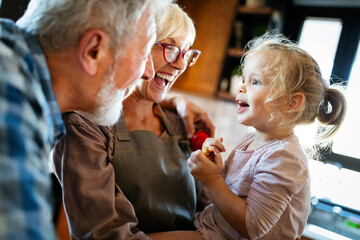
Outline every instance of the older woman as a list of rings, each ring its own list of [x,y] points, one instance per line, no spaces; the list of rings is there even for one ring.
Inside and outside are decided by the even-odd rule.
[[[115,141],[115,154],[113,162],[117,183],[133,205],[139,221],[139,228],[145,232],[160,231],[167,229],[191,229],[196,208],[197,196],[194,180],[188,169],[186,161],[189,151],[180,139],[186,139],[185,130],[181,120],[176,113],[163,110],[157,103],[162,101],[179,76],[190,66],[194,64],[200,54],[199,50],[189,49],[195,38],[195,30],[192,20],[175,4],[171,4],[163,13],[157,16],[157,43],[152,47],[151,55],[154,63],[155,77],[148,81],[140,80],[130,94],[124,101],[124,113],[117,125],[117,137]]]
[[[71,237],[75,239],[151,239],[143,232],[149,232],[192,229],[194,216],[198,202],[199,191],[193,178],[187,169],[186,156],[189,152],[183,123],[176,113],[161,108],[157,103],[163,100],[165,96],[179,75],[185,71],[186,67],[195,63],[201,51],[189,49],[195,38],[195,29],[192,21],[184,11],[175,4],[168,4],[157,17],[157,41],[151,51],[154,65],[155,77],[147,81],[140,80],[124,101],[123,113],[118,123],[112,127],[98,126],[81,113],[71,112],[64,114],[63,118],[67,128],[67,137],[57,145],[53,155],[53,166],[63,189],[64,206],[69,224]],[[146,71],[152,71],[148,63]],[[141,231],[136,228],[137,223]]]

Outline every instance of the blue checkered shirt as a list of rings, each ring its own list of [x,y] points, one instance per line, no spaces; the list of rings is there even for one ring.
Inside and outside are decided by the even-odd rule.
[[[53,203],[52,188],[48,164],[48,159],[51,148],[65,134],[65,129],[52,87],[51,79],[43,51],[35,37],[18,28],[13,21],[1,19],[0,24],[0,239],[19,239],[24,240],[28,239],[45,240],[57,239],[52,220]]]

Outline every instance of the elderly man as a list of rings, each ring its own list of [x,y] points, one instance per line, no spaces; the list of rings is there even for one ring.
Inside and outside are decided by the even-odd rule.
[[[48,169],[48,158],[51,148],[66,132],[60,113],[72,110],[84,111],[99,125],[110,125],[117,121],[119,113],[110,109],[120,109],[124,89],[137,79],[151,79],[154,73],[151,65],[144,73],[145,64],[153,64],[149,54],[155,39],[155,25],[153,10],[161,8],[161,0],[32,0],[22,18],[16,23],[4,19],[0,20],[0,239],[57,239],[52,223],[51,186]],[[182,114],[186,119],[196,120],[196,111],[207,123],[208,117],[195,109],[191,114]],[[210,125],[212,133],[215,129]]]

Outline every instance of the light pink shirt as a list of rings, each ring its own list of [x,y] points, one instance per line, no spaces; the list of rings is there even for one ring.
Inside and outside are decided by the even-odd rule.
[[[251,239],[295,239],[301,235],[305,227],[309,212],[310,204],[310,182],[307,158],[300,145],[296,136],[293,135],[280,140],[276,140],[254,150],[244,151],[254,138],[254,133],[246,135],[246,136],[231,153],[225,164],[223,171],[224,177],[228,185],[233,192],[245,200],[247,204],[246,217],[246,226]],[[207,240],[234,239],[245,239],[228,224],[215,206],[211,204],[196,216],[195,225]]]

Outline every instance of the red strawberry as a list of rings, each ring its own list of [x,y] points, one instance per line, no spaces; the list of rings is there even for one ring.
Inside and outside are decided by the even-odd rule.
[[[190,147],[192,151],[194,151],[202,148],[203,142],[209,137],[205,132],[201,131],[197,132],[196,132],[192,138],[190,140]]]

